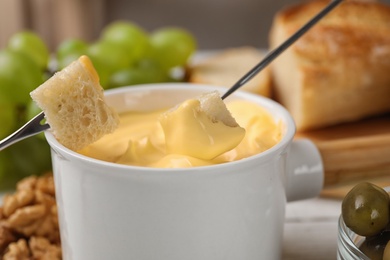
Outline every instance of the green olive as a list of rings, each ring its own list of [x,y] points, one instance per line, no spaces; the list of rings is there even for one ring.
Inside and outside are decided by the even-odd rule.
[[[363,182],[352,188],[342,201],[342,213],[343,219],[347,227],[357,234],[363,236],[373,236],[381,232],[386,227],[389,222],[389,212],[390,198],[388,193],[383,189],[373,184],[367,182]]]
[[[384,250],[383,259],[384,260],[390,260],[390,240],[389,240],[386,245]]]
[[[385,254],[384,253],[386,245],[386,244],[389,245],[390,233],[389,231],[384,231],[386,232],[383,232],[378,235],[372,237],[366,238],[364,242],[360,245],[359,249],[368,257],[372,260],[390,260],[390,258],[385,258]],[[389,254],[390,252],[386,253]]]

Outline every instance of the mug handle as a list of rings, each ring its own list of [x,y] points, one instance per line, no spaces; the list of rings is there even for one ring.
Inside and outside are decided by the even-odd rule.
[[[286,197],[288,202],[311,198],[318,196],[323,188],[324,180],[324,167],[320,152],[314,143],[308,139],[300,139],[292,141],[290,149],[287,159],[287,163],[286,167],[287,171],[286,182]]]

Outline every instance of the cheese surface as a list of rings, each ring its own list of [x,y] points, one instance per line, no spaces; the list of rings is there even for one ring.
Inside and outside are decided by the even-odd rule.
[[[105,136],[96,142],[79,151],[82,154],[100,160],[129,165],[162,168],[183,168],[218,164],[238,160],[263,152],[278,143],[282,137],[283,124],[275,121],[271,115],[263,108],[256,104],[246,101],[233,101],[226,104],[228,109],[239,125],[235,127],[225,125],[221,122],[214,122],[198,109],[199,104],[194,100],[187,100],[173,111],[161,110],[149,112],[130,111],[120,115],[120,123],[118,129],[114,132]]]

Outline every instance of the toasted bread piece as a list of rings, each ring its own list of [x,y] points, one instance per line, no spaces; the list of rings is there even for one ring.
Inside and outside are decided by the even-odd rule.
[[[200,102],[200,109],[205,113],[206,113],[212,122],[216,122],[220,121],[224,123],[226,126],[233,127],[238,127],[239,125],[228,110],[220,95],[217,91],[213,91],[215,92],[206,93],[198,97],[198,99]]]
[[[275,98],[290,111],[295,120],[298,130],[306,130],[324,127],[348,121],[355,121],[370,116],[390,111],[390,6],[378,2],[344,1],[310,30],[271,64]],[[325,7],[331,1],[321,0],[316,0],[285,8],[276,14],[270,33],[270,48],[275,48],[296,31],[312,17]]]
[[[244,46],[244,47],[233,48],[227,49],[221,52],[203,60],[196,64],[192,65],[189,69],[189,81],[193,83],[209,84],[223,86],[229,88],[248,72],[251,69],[263,59],[264,53],[253,47]],[[271,82],[270,69],[267,67],[244,85],[241,89],[250,92],[258,94],[263,96],[270,97],[271,93]]]
[[[116,112],[108,106],[105,102],[103,90],[99,83],[99,77],[90,60],[87,56],[82,56],[62,70],[58,72],[31,93],[31,97],[44,112],[51,131],[58,141],[66,147],[72,150],[77,151],[87,145],[92,143],[100,138],[104,135],[113,131],[118,126],[119,118]]]
[[[159,120],[165,135],[167,153],[185,155],[204,160],[210,160],[234,148],[241,142],[245,135],[245,129],[239,126],[226,107],[218,92],[211,92],[200,96],[196,99],[191,99],[186,101],[161,115]]]

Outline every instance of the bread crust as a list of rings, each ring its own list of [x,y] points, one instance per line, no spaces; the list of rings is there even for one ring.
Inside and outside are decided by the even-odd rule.
[[[304,130],[323,127],[343,122],[354,121],[365,117],[390,111],[390,7],[381,3],[369,2],[348,1],[341,4],[316,25],[275,61],[271,68],[274,82],[275,98],[291,112],[296,122],[298,130]],[[270,34],[270,45],[272,49],[277,46],[329,3],[329,1],[319,0],[305,3],[284,9],[276,14]]]

